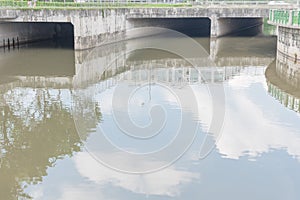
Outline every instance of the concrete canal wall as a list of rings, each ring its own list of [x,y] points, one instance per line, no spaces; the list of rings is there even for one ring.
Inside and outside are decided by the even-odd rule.
[[[279,52],[285,54],[289,60],[291,60],[296,63],[299,62],[300,62],[300,28],[278,26],[278,30],[277,49]]]
[[[271,10],[270,15],[270,19],[268,23],[277,26],[277,57],[282,56],[278,54],[283,54],[285,59],[285,62],[289,61],[290,62],[294,62],[295,64],[300,62],[300,11],[294,10]]]

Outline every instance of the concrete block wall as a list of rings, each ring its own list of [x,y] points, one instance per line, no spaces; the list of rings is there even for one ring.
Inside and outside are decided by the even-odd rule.
[[[279,26],[278,29],[277,46],[277,50],[281,53],[285,54],[287,58],[293,60],[293,62],[298,63],[300,62],[300,50],[299,52],[300,46],[300,28],[290,27],[285,27]]]
[[[291,85],[292,86],[295,87],[299,87],[300,85],[300,81],[299,83],[300,77],[300,27],[287,26],[283,27],[284,26],[278,26],[277,47],[277,53],[276,58],[277,56],[276,65],[276,72],[278,76],[284,80],[288,80],[287,84],[290,84],[289,89]]]

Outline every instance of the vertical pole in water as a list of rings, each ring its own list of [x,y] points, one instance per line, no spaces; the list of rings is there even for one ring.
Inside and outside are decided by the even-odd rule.
[[[17,36],[17,46],[19,49],[19,38]]]
[[[15,41],[14,37],[12,42],[13,48],[15,48]]]
[[[10,42],[9,37],[7,41],[8,43],[8,49],[10,49]]]

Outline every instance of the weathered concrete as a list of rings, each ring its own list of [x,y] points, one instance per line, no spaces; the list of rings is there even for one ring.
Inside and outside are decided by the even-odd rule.
[[[13,19],[2,19],[2,21],[9,22],[45,22],[52,23],[50,22],[60,23],[64,22],[73,24],[74,30],[74,48],[79,50],[80,49],[85,49],[90,48],[122,39],[126,30],[125,9],[108,10],[98,10],[15,10],[17,17]],[[8,14],[12,11],[7,10]],[[7,14],[3,13],[4,17]],[[50,29],[50,31],[54,29]]]
[[[122,40],[126,38],[126,31],[137,25],[135,20],[148,19],[179,18],[209,18],[211,21],[211,37],[217,37],[229,33],[228,30],[224,32],[223,28],[227,25],[222,26],[222,20],[229,18],[262,18],[268,16],[269,8],[248,7],[238,8],[202,8],[198,7],[186,8],[178,8],[128,8],[108,9],[86,10],[1,10],[0,15],[0,20],[4,22],[67,22],[73,24],[74,30],[74,48],[78,50],[90,48],[104,44]],[[231,33],[234,28],[242,28],[239,26],[233,26],[230,30]]]
[[[278,51],[287,55],[296,63],[300,61],[300,28],[287,27],[279,26],[278,29],[277,48]]]

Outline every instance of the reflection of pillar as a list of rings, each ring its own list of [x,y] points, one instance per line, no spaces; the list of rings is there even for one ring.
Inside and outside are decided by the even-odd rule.
[[[202,76],[200,68],[197,72],[198,74],[198,82],[201,83],[202,83]]]
[[[217,39],[215,38],[211,38],[210,41],[210,58],[212,61],[216,61],[215,60],[217,56],[218,47],[217,44]]]
[[[211,68],[211,83],[214,83],[215,81],[215,76],[214,76],[216,71]]]
[[[4,106],[4,116],[3,120],[4,118],[3,123],[3,137],[4,145],[8,144],[9,143],[7,130],[6,123],[8,115],[9,109],[9,107],[8,106]]]
[[[219,28],[218,19],[217,15],[213,15],[210,17],[211,23],[211,34],[210,32],[211,37],[218,37]]]
[[[5,106],[6,102],[5,104],[4,93],[0,93],[0,108]]]
[[[172,73],[172,82],[174,85],[175,79],[175,68],[173,68]]]

